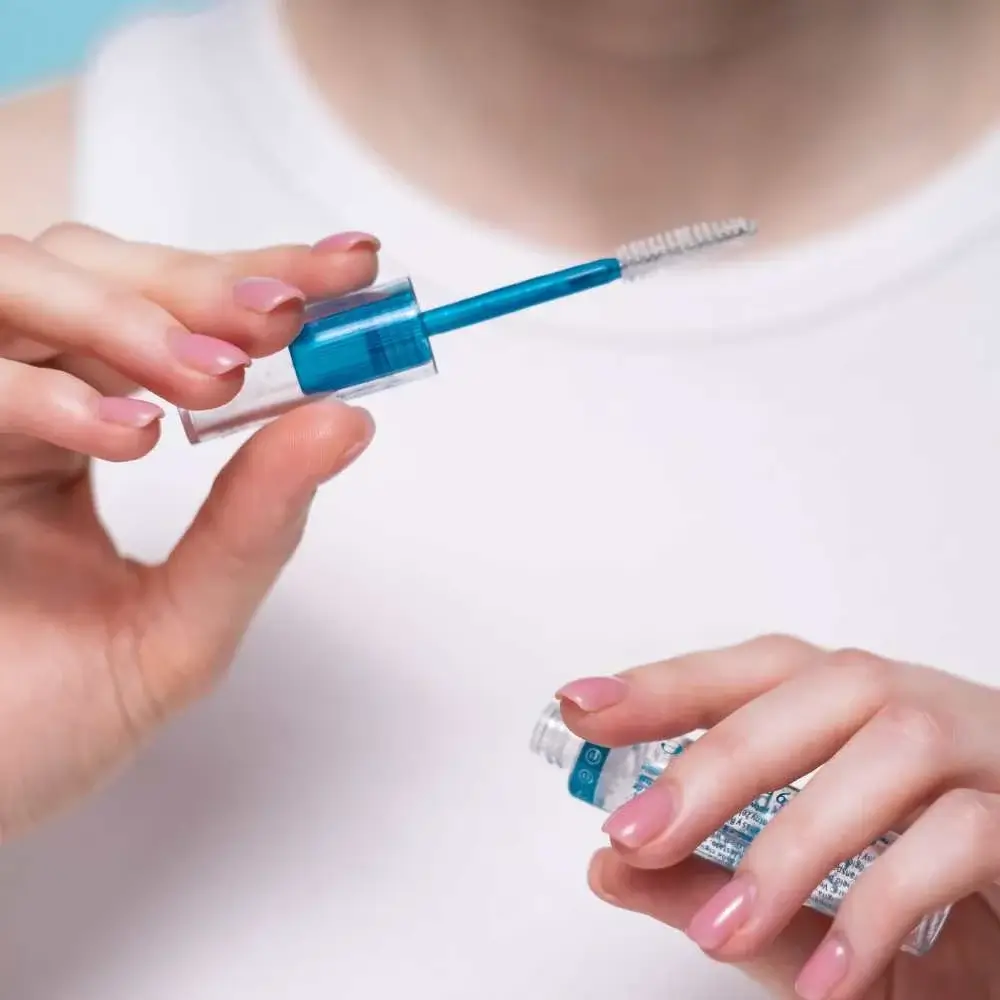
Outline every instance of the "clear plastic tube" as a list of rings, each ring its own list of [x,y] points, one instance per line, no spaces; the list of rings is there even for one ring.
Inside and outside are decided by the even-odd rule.
[[[328,394],[349,400],[435,374],[437,369],[430,338],[618,281],[632,279],[667,266],[691,254],[742,241],[756,232],[756,224],[740,218],[683,227],[622,246],[616,255],[533,278],[422,312],[409,278],[309,305],[303,330],[286,350],[256,361],[247,372],[242,389],[230,403],[210,411],[179,411],[189,441],[196,443],[266,422],[289,410]]]
[[[231,402],[210,411],[180,410],[181,421],[190,442],[196,443],[262,424],[301,404],[329,395],[350,400],[436,374],[436,363],[410,279],[404,279],[309,305],[303,330],[287,349],[255,361],[247,371],[243,388]]]
[[[694,740],[690,737],[612,749],[588,743],[571,733],[562,720],[559,702],[553,702],[545,711],[535,728],[531,743],[531,751],[568,773],[570,795],[610,813],[627,801],[646,790]],[[697,856],[732,871],[737,868],[750,845],[799,790],[790,786],[756,798],[702,843],[694,852]],[[838,865],[811,894],[805,905],[830,917],[835,916],[843,899],[860,874],[891,846],[898,836],[890,833],[879,838],[859,854]],[[903,944],[902,950],[913,955],[925,954],[936,942],[951,909],[946,908],[924,917]]]

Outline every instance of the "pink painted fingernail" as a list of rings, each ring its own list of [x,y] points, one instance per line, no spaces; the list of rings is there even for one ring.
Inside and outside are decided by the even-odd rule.
[[[827,1000],[836,988],[846,977],[850,968],[851,954],[849,946],[845,939],[836,934],[830,934],[817,950],[803,968],[795,984],[796,993],[803,1000]]]
[[[280,280],[266,277],[248,277],[237,282],[233,290],[234,300],[238,306],[260,314],[269,314],[289,303],[304,303],[305,295],[298,289]]]
[[[574,681],[561,688],[556,694],[556,698],[568,700],[584,712],[595,713],[612,707],[624,701],[628,693],[628,684],[618,677],[594,677]]]
[[[158,405],[129,397],[104,397],[98,402],[97,410],[99,418],[106,422],[139,429],[145,428],[164,417],[164,412]]]
[[[378,238],[366,232],[352,231],[337,234],[324,238],[313,245],[313,251],[320,254],[333,253],[343,253],[361,249],[377,252],[381,249],[381,243]]]
[[[666,784],[660,783],[623,805],[607,820],[602,829],[616,845],[631,850],[641,848],[661,835],[672,823],[678,811],[675,789]]]
[[[250,365],[251,359],[243,350],[227,342],[215,338],[178,329],[170,331],[167,338],[169,347],[174,356],[184,365],[206,375],[219,376]]]
[[[753,903],[756,897],[755,883],[747,876],[737,876],[705,904],[693,917],[686,931],[688,937],[704,950],[710,952],[722,947],[750,917]]]

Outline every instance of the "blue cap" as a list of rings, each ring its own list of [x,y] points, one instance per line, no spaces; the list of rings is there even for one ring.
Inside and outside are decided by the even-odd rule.
[[[398,378],[427,367],[436,371],[435,359],[412,284],[408,278],[309,306],[305,327],[289,348],[301,391],[307,395],[340,393]]]
[[[436,363],[412,283],[406,278],[341,297],[312,303],[307,308],[305,326],[286,351],[253,361],[246,374],[244,386],[230,403],[209,411],[179,411],[189,441],[198,442],[265,422],[311,399],[333,394],[343,399],[351,399],[437,373]]]

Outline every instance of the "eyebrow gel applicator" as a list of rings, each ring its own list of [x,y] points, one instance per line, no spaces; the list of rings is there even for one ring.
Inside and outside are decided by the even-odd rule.
[[[188,439],[194,444],[266,422],[295,407],[324,396],[354,399],[437,373],[431,341],[434,337],[621,280],[631,280],[670,265],[677,259],[751,236],[757,231],[753,222],[738,218],[676,229],[622,246],[615,255],[497,289],[423,312],[409,278],[307,305],[305,326],[287,349],[253,362],[240,393],[229,403],[209,411],[179,410]]]

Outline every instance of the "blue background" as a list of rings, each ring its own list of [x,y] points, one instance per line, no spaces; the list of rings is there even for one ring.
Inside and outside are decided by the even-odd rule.
[[[181,8],[194,6],[194,0],[107,0],[0,0],[0,93],[72,71],[79,67],[93,42],[120,21],[139,12],[165,6]]]

